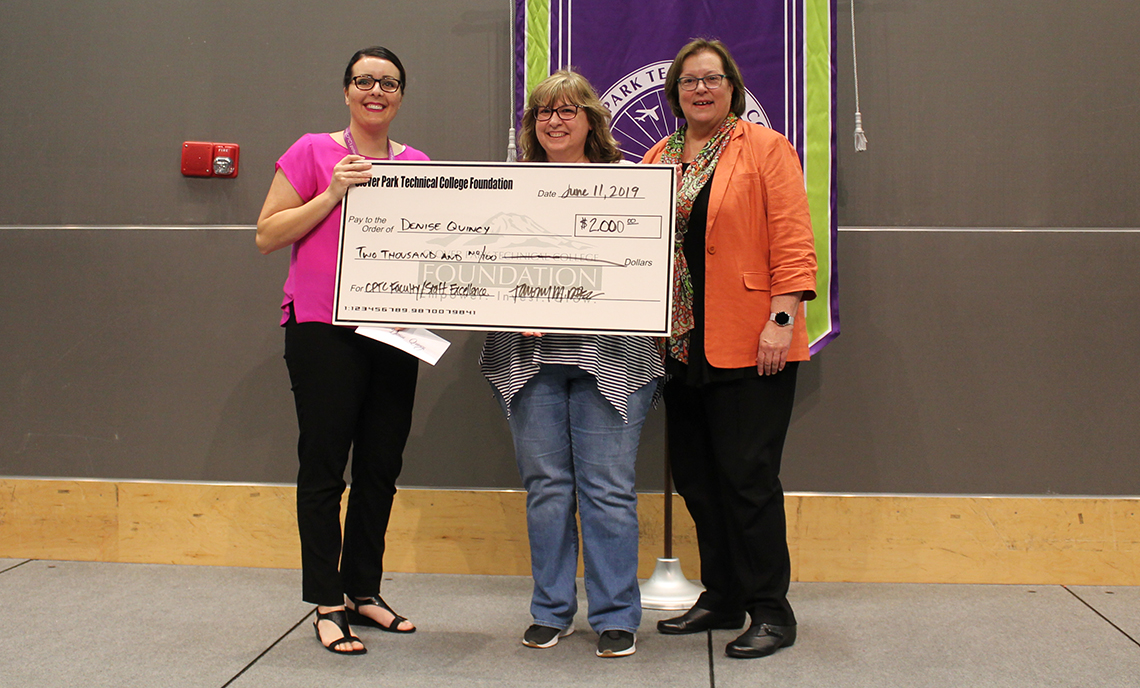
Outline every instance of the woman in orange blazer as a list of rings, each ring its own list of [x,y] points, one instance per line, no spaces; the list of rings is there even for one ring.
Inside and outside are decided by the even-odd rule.
[[[676,486],[696,524],[705,592],[686,614],[657,623],[661,633],[680,634],[741,627],[749,616],[749,627],[725,648],[729,657],[762,657],[796,642],[796,620],[787,598],[790,568],[779,466],[793,405],[797,364],[809,358],[803,302],[814,298],[816,261],[802,170],[795,150],[781,133],[742,120],[744,93],[740,71],[723,43],[700,39],[683,47],[666,76],[665,92],[675,115],[687,123],[648,152],[642,162],[682,165],[676,222],[674,308],[666,365],[672,377],[665,390],[671,468]]]

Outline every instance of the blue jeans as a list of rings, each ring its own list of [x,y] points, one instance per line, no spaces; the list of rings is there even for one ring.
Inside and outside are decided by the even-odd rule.
[[[635,465],[640,432],[657,388],[654,380],[628,398],[627,423],[599,391],[592,375],[574,366],[545,364],[514,397],[509,418],[520,474],[527,491],[527,518],[534,586],[531,609],[535,624],[561,629],[571,626],[577,609],[576,582],[578,539],[575,511],[580,511],[589,625],[599,634],[607,630],[637,631],[642,615],[637,575],[638,553],[638,528]]]

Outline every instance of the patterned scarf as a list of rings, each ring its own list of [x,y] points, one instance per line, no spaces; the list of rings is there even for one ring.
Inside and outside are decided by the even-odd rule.
[[[689,333],[695,326],[693,311],[693,290],[691,277],[683,249],[684,240],[694,201],[713,173],[721,154],[725,148],[739,118],[730,112],[714,135],[705,145],[678,181],[678,203],[676,216],[673,258],[674,262],[673,307],[671,318],[671,336],[668,341],[668,353],[683,363],[688,363],[689,351]],[[687,129],[686,125],[678,129],[669,139],[662,154],[661,163],[678,165],[683,154]]]

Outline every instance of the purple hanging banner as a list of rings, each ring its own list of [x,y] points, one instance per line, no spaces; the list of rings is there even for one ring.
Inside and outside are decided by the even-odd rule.
[[[726,44],[744,75],[746,101],[744,119],[784,132],[801,156],[811,209],[819,264],[816,301],[808,303],[808,331],[814,354],[839,333],[836,260],[835,169],[833,117],[835,98],[835,0],[723,0],[715,4],[671,0],[615,2],[611,0],[516,0],[516,111],[521,117],[527,92],[552,72],[570,65],[592,83],[613,115],[612,130],[627,159],[637,161],[656,142],[675,131],[679,125],[662,92],[665,75],[677,51],[694,37],[717,38]]]

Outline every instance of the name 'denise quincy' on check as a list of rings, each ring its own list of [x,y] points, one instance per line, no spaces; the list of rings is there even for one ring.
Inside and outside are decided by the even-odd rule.
[[[441,220],[430,221],[416,220],[400,217],[398,230],[402,232],[443,232],[465,234],[488,234],[490,230],[489,225],[466,225],[453,221],[445,222]],[[393,233],[397,228],[384,217],[358,216],[350,215],[347,219],[348,224],[360,225],[360,231],[364,233]]]

